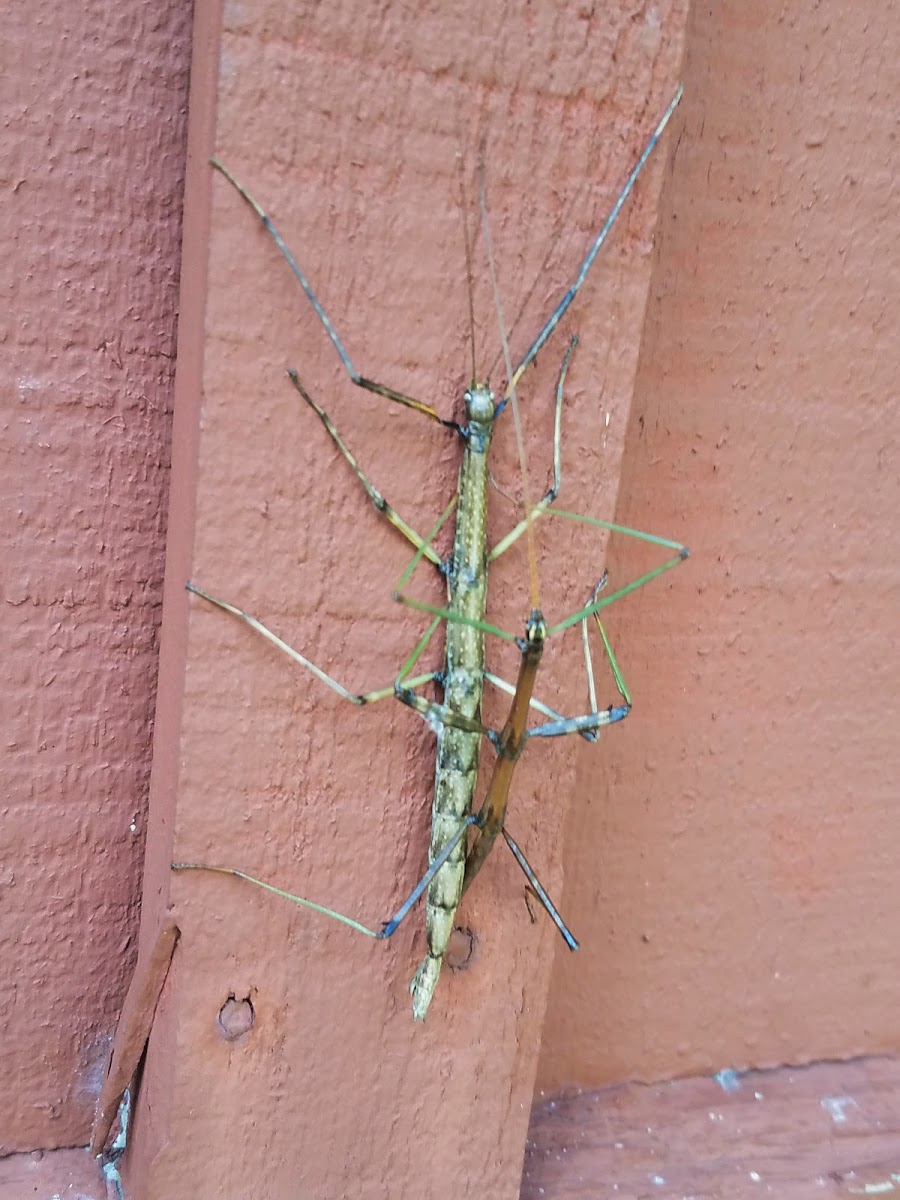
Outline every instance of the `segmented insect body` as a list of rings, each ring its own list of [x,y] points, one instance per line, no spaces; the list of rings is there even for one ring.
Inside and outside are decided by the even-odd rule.
[[[473,433],[478,428],[487,456],[496,409],[491,396],[484,395],[485,431],[472,423],[470,403],[482,391],[473,388],[466,397],[470,431],[460,476],[459,505],[453,567],[450,578],[445,704],[455,711],[476,715],[479,708],[484,668],[483,635],[452,618],[475,618],[476,594],[483,615],[486,586],[485,519],[486,494],[475,490],[474,466],[480,446]],[[429,886],[426,911],[428,951],[411,984],[414,1018],[422,1020],[428,1010],[452,930],[456,908],[502,828],[512,770],[525,739],[525,720],[546,630],[538,610],[533,611],[525,630],[542,630],[541,636],[530,642],[532,668],[526,689],[522,680],[505,730],[510,731],[521,695],[527,690],[522,717],[521,743],[512,757],[501,737],[486,810],[479,816],[479,829],[465,868],[465,839]],[[439,737],[430,857],[432,862],[472,808],[480,740],[466,731],[443,727]],[[486,226],[485,233],[509,376],[505,397],[515,402],[515,386],[570,307],[632,187],[682,96],[680,84],[583,262],[576,279],[545,324],[516,369],[511,371]],[[555,499],[559,481],[558,450],[560,402],[570,350],[561,373],[557,409],[556,483],[539,507],[545,509]],[[457,562],[480,564],[469,596],[465,578],[457,574]],[[472,489],[468,491],[468,472],[472,472]],[[526,525],[532,517],[526,510]]]
[[[444,678],[444,706],[470,720],[479,720],[484,676],[484,631],[466,622],[484,620],[487,588],[486,492],[488,475],[487,458],[492,438],[495,409],[493,396],[488,388],[474,386],[465,394],[466,424],[462,431],[465,447],[459,477],[457,521],[452,556],[448,568],[448,608],[468,620],[446,623],[446,668]],[[477,780],[481,735],[444,723],[438,733],[430,854],[432,862],[457,832],[471,811]],[[426,932],[428,951],[411,983],[414,1018],[425,1019],[453,928],[454,916],[462,894],[467,844],[464,838],[428,887],[426,911]]]
[[[496,759],[486,799],[479,817],[477,832],[467,858],[463,888],[464,893],[473,881],[487,857],[498,835],[503,832],[510,787],[515,767],[527,740],[527,725],[530,703],[547,633],[542,611],[534,608],[526,622],[524,638],[519,642],[522,658],[514,697],[507,720],[498,738]]]

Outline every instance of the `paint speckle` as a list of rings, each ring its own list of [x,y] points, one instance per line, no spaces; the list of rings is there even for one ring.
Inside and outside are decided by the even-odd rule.
[[[831,1117],[834,1124],[844,1124],[848,1120],[846,1109],[852,1107],[858,1107],[857,1103],[853,1097],[846,1095],[842,1096],[826,1096],[821,1098],[820,1103],[822,1107]]]
[[[725,1093],[732,1093],[737,1092],[740,1088],[740,1078],[737,1072],[731,1068],[725,1068],[716,1073],[713,1077]]]

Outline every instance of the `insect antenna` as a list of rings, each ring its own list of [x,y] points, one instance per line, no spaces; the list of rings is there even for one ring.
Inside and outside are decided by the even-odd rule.
[[[471,386],[475,387],[477,383],[476,352],[476,341],[474,312],[472,250],[472,241],[470,235],[467,199],[465,185],[465,171],[462,150],[457,150],[459,197],[465,251],[468,307],[471,356]]]
[[[536,611],[540,610],[539,586],[535,540],[531,518],[532,506],[520,411],[518,405],[508,340],[501,304],[487,210],[485,164],[483,154],[479,164],[479,189],[482,230],[505,366],[509,382],[508,393],[512,410],[522,482],[529,566],[531,609]]]
[[[507,331],[508,338],[513,338],[541,280],[544,276],[554,255],[559,247],[567,230],[575,206],[584,193],[586,184],[582,183],[575,190],[562,212],[555,220],[553,231],[542,261],[529,286]],[[492,375],[504,355],[502,344],[489,368],[488,377]]]

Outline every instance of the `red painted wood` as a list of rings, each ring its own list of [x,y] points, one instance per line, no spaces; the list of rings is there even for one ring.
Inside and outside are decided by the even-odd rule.
[[[2,834],[0,838],[0,953],[5,978],[0,993],[0,1156],[21,1152],[0,1182],[2,1194],[87,1195],[98,1170],[92,1162],[72,1171],[73,1147],[86,1146],[110,1044],[136,955],[166,523],[189,52],[189,9],[183,4],[54,4],[3,5],[2,242],[3,343],[0,600],[2,660]]]
[[[790,13],[776,5],[694,8],[685,66],[684,124],[661,217],[659,257],[625,459],[619,516],[643,528],[670,525],[694,555],[671,579],[664,606],[649,589],[610,615],[610,627],[636,701],[632,717],[603,746],[586,802],[573,809],[563,901],[585,945],[576,962],[558,956],[539,1078],[543,1089],[890,1051],[897,1043],[894,997],[900,964],[896,867],[900,854],[897,812],[900,609],[895,526],[900,500],[896,437],[900,347],[890,331],[900,320],[900,208],[892,201],[897,149],[892,98],[900,85],[900,29],[892,14],[833,3]],[[614,546],[610,570],[630,568]]]
[[[433,767],[433,735],[393,701],[358,712],[339,701],[244,628],[180,591],[187,577],[249,609],[355,690],[390,682],[425,623],[389,599],[410,551],[377,517],[284,376],[295,366],[389,499],[421,530],[428,530],[454,488],[460,450],[451,435],[350,386],[325,335],[252,213],[204,160],[214,145],[197,142],[189,181],[185,276],[207,288],[182,306],[178,446],[162,668],[154,843],[178,858],[234,864],[375,923],[392,912],[425,865]],[[520,353],[564,288],[676,85],[683,7],[635,17],[630,10],[486,9],[473,5],[389,9],[379,19],[353,5],[319,7],[301,14],[275,3],[225,12],[214,150],[258,194],[297,253],[360,369],[455,414],[471,369],[456,150],[466,149],[470,182],[480,134],[486,131],[489,201],[501,292],[511,318],[526,298],[560,226],[566,228],[512,338]],[[446,974],[425,1027],[412,1025],[407,985],[424,947],[419,914],[385,947],[218,875],[165,878],[163,856],[148,864],[147,919],[168,886],[182,935],[155,1022],[136,1118],[130,1180],[135,1195],[312,1196],[517,1194],[555,932],[546,921],[531,925],[516,865],[501,853],[480,876],[462,912],[478,943],[468,970]],[[555,380],[569,332],[582,334],[567,407],[566,506],[611,512],[650,272],[663,153],[653,163],[583,298],[521,390],[535,480],[548,477]],[[569,747],[536,745],[520,764],[510,822],[552,890],[559,887],[559,828],[576,783]],[[602,567],[603,539],[561,524],[548,528],[541,556],[544,610],[562,615],[583,602]],[[489,611],[517,631],[529,608],[523,545],[494,571]],[[577,636],[549,651],[544,695],[571,697],[580,652]],[[482,260],[475,297],[481,372],[499,349]],[[507,493],[518,487],[512,423],[501,425],[494,474]],[[496,539],[517,519],[515,505],[496,492],[490,526]],[[250,1028],[236,1039],[223,1036],[221,1015],[239,1006]],[[191,113],[205,121],[211,97],[196,84]],[[433,580],[423,575],[418,592],[439,599]],[[211,204],[210,239],[199,220]]]
[[[639,1197],[751,1200],[772,1196],[791,1199],[900,1195],[900,1063],[894,1058],[869,1058],[841,1063],[822,1063],[706,1078],[688,1078],[654,1085],[618,1084],[600,1090],[570,1093],[537,1104],[532,1119],[520,1200],[634,1200]]]

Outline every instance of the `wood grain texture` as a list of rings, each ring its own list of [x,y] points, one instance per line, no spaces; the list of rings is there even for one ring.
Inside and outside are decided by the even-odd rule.
[[[572,1092],[541,1102],[533,1113],[520,1200],[686,1200],[758,1200],[769,1195],[788,1200],[860,1196],[900,1196],[900,1062],[894,1058],[871,1058],[845,1062],[725,1074],[717,1078],[693,1078],[652,1085],[622,1084],[592,1092]]]

